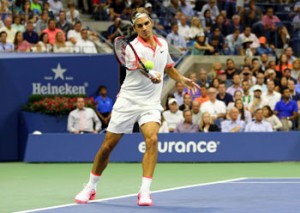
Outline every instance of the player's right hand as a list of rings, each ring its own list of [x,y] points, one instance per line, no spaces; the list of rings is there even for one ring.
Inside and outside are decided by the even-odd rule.
[[[161,74],[158,72],[152,70],[148,72],[151,74],[149,77],[152,82],[152,83],[157,84],[161,82]],[[154,76],[156,77],[153,77]]]

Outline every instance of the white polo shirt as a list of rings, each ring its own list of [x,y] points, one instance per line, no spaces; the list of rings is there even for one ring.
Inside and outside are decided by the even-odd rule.
[[[161,95],[163,83],[164,70],[169,67],[172,67],[174,63],[170,56],[167,43],[164,39],[155,37],[154,38],[157,44],[156,49],[154,49],[141,38],[137,36],[131,43],[136,51],[139,57],[147,60],[151,60],[154,64],[153,70],[161,74],[161,83],[157,84],[153,84],[150,79],[143,75],[141,71],[137,70],[131,71],[126,70],[126,77],[124,81],[120,91],[119,96],[131,100],[135,104],[142,106],[154,107],[155,110],[159,105],[159,109],[162,110],[161,103]],[[126,49],[126,65],[132,63],[136,63],[136,59],[132,52]]]
[[[262,95],[262,98],[268,102],[268,104],[272,110],[274,110],[276,103],[281,100],[281,94],[278,92],[274,91],[272,92],[274,93],[270,94],[267,92]]]
[[[207,101],[202,104],[200,109],[201,113],[208,112],[211,116],[218,117],[216,116],[220,113],[224,113],[225,115],[226,111],[226,106],[224,102],[222,101],[216,100],[214,103],[209,100],[210,101]]]

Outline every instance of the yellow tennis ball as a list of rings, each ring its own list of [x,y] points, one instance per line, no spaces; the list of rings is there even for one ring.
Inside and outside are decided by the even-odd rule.
[[[154,65],[154,63],[152,61],[148,60],[145,62],[145,67],[149,70],[153,69]]]

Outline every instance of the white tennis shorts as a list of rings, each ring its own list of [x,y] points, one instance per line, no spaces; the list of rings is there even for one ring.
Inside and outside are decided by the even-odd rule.
[[[160,105],[155,107],[140,106],[127,99],[120,97],[118,97],[112,111],[111,119],[107,128],[107,131],[114,133],[120,134],[123,133],[132,133],[133,127],[136,121],[137,123],[138,121],[139,126],[141,126],[146,123],[151,122],[161,123],[161,112],[162,108]]]

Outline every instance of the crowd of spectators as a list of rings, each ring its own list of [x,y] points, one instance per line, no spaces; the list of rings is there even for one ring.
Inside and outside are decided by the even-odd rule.
[[[95,42],[99,41],[97,34],[83,27],[80,18],[79,11],[75,9],[75,5],[73,2],[69,2],[67,8],[64,8],[62,2],[58,0],[38,1],[40,0],[20,0],[12,1],[2,0],[0,4],[0,52],[39,52],[70,53],[97,53]]]
[[[165,124],[168,128],[161,129],[161,132],[208,132],[212,131],[233,132],[284,131],[299,129],[298,112],[300,104],[300,80],[299,59],[293,56],[293,52],[291,47],[287,47],[279,58],[284,58],[283,63],[276,62],[274,57],[263,54],[258,58],[252,58],[249,63],[246,55],[243,66],[236,66],[233,58],[228,58],[224,65],[218,62],[212,65],[211,70],[202,69],[189,75],[193,81],[197,82],[200,86],[199,94],[195,96],[187,91],[181,83],[176,82],[176,92],[169,94],[165,107],[165,111],[162,114]],[[192,76],[197,76],[194,80]]]

